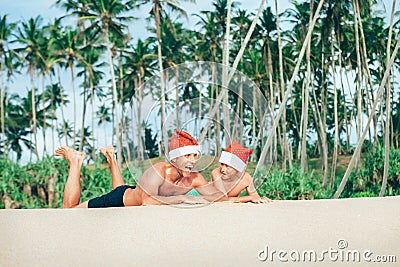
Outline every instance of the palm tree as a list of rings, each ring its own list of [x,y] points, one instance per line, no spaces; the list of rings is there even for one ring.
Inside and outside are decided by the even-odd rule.
[[[33,90],[29,90],[26,97],[21,97],[15,94],[10,97],[9,104],[8,109],[7,107],[8,118],[6,118],[6,124],[7,126],[6,130],[7,142],[9,142],[9,148],[17,153],[17,160],[21,159],[22,151],[22,147],[20,143],[21,142],[31,151],[37,151],[36,145],[26,138],[27,135],[33,133],[29,130],[32,128],[33,113],[34,114],[33,110],[37,108],[37,106],[32,104],[32,96]],[[37,117],[38,125],[43,125],[44,112],[43,109],[36,112]],[[20,134],[20,137],[16,136]]]
[[[41,27],[41,23],[42,19],[39,15],[35,18],[28,19],[28,22],[22,22],[22,29],[20,26],[18,29],[18,36],[16,41],[23,46],[15,50],[22,54],[23,59],[27,62],[28,66],[27,66],[31,81],[32,91],[31,97],[32,113],[32,129],[34,137],[34,142],[35,146],[34,151],[37,159],[39,159],[39,155],[37,149],[37,130],[36,107],[36,103],[35,96],[36,98],[35,87],[35,78],[37,70],[40,64],[44,64],[44,58],[41,52],[41,48],[47,43],[43,43],[43,31]]]
[[[277,39],[273,32],[278,32],[276,27],[280,24],[274,22],[279,20],[272,12],[270,7],[267,7],[262,13],[260,18],[260,22],[258,26],[259,30],[259,34],[263,41],[262,48],[262,54],[265,64],[264,64],[268,81],[268,90],[267,87],[265,93],[268,97],[267,98],[269,102],[270,111],[270,115],[273,122],[274,118],[274,111],[276,104],[276,98],[274,89],[273,72],[274,74],[273,58],[273,54],[277,51],[272,52],[271,46],[278,46],[278,43],[273,42]],[[272,148],[274,156],[276,163],[277,151],[277,143],[276,132],[274,135],[274,144]],[[280,147],[284,147],[282,143]]]
[[[153,62],[157,57],[157,55],[151,52],[150,46],[151,42],[151,38],[143,42],[140,38],[136,44],[131,50],[126,52],[124,62],[125,75],[124,77],[125,83],[132,81],[132,76],[134,84],[133,87],[136,89],[130,91],[135,93],[134,97],[138,100],[137,121],[137,134],[132,130],[132,139],[137,135],[138,141],[138,159],[143,161],[144,157],[144,150],[142,132],[142,117],[141,113],[142,107],[142,103],[145,92],[143,86],[146,78],[151,76],[151,71]],[[127,100],[131,101],[133,95],[125,94],[127,96]],[[130,86],[126,86],[129,88]]]
[[[6,141],[5,128],[5,113],[4,100],[3,100],[5,96],[4,92],[5,90],[4,77],[6,66],[6,58],[10,51],[8,44],[11,40],[10,39],[12,33],[17,24],[13,23],[9,23],[7,20],[7,15],[3,15],[5,16],[0,17],[0,102],[0,109],[1,115],[0,113],[1,125],[1,137],[0,142],[4,145]],[[7,157],[7,146],[4,146],[4,153]]]
[[[175,11],[179,11],[178,12],[186,17],[186,12],[179,7],[179,2],[176,0],[153,0],[152,10],[152,14],[154,18],[156,28],[157,48],[158,62],[160,73],[160,83],[161,90],[160,94],[161,96],[160,100],[161,108],[160,106],[161,112],[161,130],[166,117],[165,112],[165,96],[166,98],[165,91],[165,81],[163,63],[162,49],[161,36],[161,28],[160,30],[161,22],[161,13],[163,9],[163,5],[168,7]],[[162,131],[161,139],[161,143],[163,146],[166,149],[168,140],[167,133],[166,129]],[[194,0],[185,0],[189,2],[194,2]]]
[[[293,86],[296,78],[299,71],[300,67],[307,45],[311,40],[312,33],[316,23],[318,17],[324,3],[324,0],[321,0],[319,3],[312,20],[308,28],[307,34],[304,39],[304,42],[298,56],[297,62],[291,79],[290,80],[288,87],[282,99],[281,105],[278,111],[272,126],[271,131],[275,132],[278,123],[285,109],[288,98],[292,91]],[[262,149],[259,161],[259,163],[264,161],[268,150],[271,145],[272,139],[271,135],[269,135],[267,140],[265,144]]]
[[[196,59],[213,62],[218,62],[218,58],[222,58],[222,48],[220,44],[220,37],[221,31],[216,29],[218,26],[216,17],[215,12],[207,11],[202,11],[202,16],[197,15],[200,20],[196,25],[199,25],[201,27],[201,31],[194,34],[196,38],[193,47],[192,46],[193,53],[197,55]],[[218,94],[218,88],[216,78],[217,80],[216,67],[213,65],[211,65],[211,75],[212,79],[211,84],[209,90],[210,105],[209,109],[213,111],[214,105],[214,99]],[[214,136],[219,137],[220,135],[219,113],[217,111],[216,117],[218,118],[214,121]],[[221,144],[220,143],[220,138],[219,138],[215,138],[215,147],[216,151],[220,151]],[[203,133],[208,133],[208,138],[211,139],[212,132],[205,129],[203,129]]]
[[[123,23],[131,20],[132,16],[127,16],[126,13],[134,7],[134,2],[126,0],[117,1],[113,0],[79,0],[75,2],[70,0],[62,1],[60,0],[58,3],[68,7],[72,10],[72,14],[79,17],[79,21],[87,21],[91,24],[84,31],[90,31],[94,30],[100,35],[93,39],[99,39],[104,42],[107,50],[108,59],[110,70],[113,96],[113,100],[117,124],[116,127],[118,162],[121,166],[122,152],[122,145],[120,141],[120,129],[118,125],[119,121],[118,104],[118,98],[115,74],[114,69],[113,55],[111,49],[111,35],[122,37],[127,26]]]
[[[388,79],[398,51],[400,47],[400,37],[397,41],[393,51],[388,61],[384,75],[381,81],[370,113],[364,130],[359,141],[345,173],[339,186],[334,194],[334,198],[338,198],[341,194],[345,186],[351,172],[359,157],[361,150],[362,146],[368,131],[372,120],[375,114],[377,106],[383,94],[383,89],[386,85]]]
[[[70,85],[72,89],[73,119],[73,139],[75,142],[77,132],[76,127],[77,117],[76,105],[77,99],[76,101],[75,76],[75,64],[79,62],[83,62],[84,60],[80,54],[80,50],[83,46],[83,41],[82,34],[76,29],[75,29],[68,26],[59,32],[54,32],[50,41],[50,45],[52,46],[52,52],[63,61],[59,61],[61,66],[64,66],[70,70],[71,77],[71,81]],[[68,144],[67,140],[65,144]],[[75,144],[72,145],[75,147]],[[63,109],[62,114],[63,116]],[[61,119],[64,120],[64,118]],[[66,129],[63,130],[66,131]]]
[[[188,30],[187,32],[183,27],[183,24],[177,21],[173,21],[170,16],[170,15],[165,12],[162,15],[162,20],[160,25],[161,35],[162,50],[164,69],[171,68],[174,70],[174,78],[176,82],[175,99],[176,126],[179,130],[181,121],[180,116],[180,111],[179,102],[180,104],[179,88],[178,84],[179,80],[179,71],[177,66],[181,63],[185,61],[185,50],[190,42]],[[165,79],[168,80],[169,71],[166,75]],[[151,42],[154,38],[149,37],[148,40]]]
[[[53,140],[52,141],[53,147],[53,151],[54,149],[55,142],[54,135],[54,129],[55,129],[58,122],[57,116],[56,112],[58,108],[68,104],[70,102],[69,101],[66,94],[62,91],[62,89],[60,85],[56,83],[49,85],[46,86],[46,90],[42,93],[42,99],[45,106],[44,105],[44,110],[48,110],[50,113],[49,119],[55,120],[56,124],[51,126],[52,130],[52,134]],[[66,132],[66,128],[65,127],[64,132],[65,133]],[[64,121],[64,118],[62,118],[62,121]]]
[[[391,106],[390,99],[390,84],[389,78],[386,87],[386,112],[385,135],[385,150],[384,171],[382,185],[381,190],[379,196],[384,196],[387,182],[389,166],[390,145],[390,141],[389,137],[390,133]],[[386,63],[386,67],[389,68],[390,58],[390,48],[392,37],[392,32],[394,20],[395,8],[396,4],[396,0],[393,0],[391,17],[388,36],[387,48],[386,52],[387,56]]]
[[[44,118],[42,131],[43,137],[43,154],[46,155],[47,144],[46,140],[47,122],[47,109],[50,108],[49,113],[51,117],[54,115],[54,112],[50,105],[46,107],[46,100],[52,99],[53,97],[47,95],[47,93],[51,93],[54,91],[46,89],[44,83],[47,76],[52,84],[52,79],[55,77],[55,64],[61,60],[52,53],[52,48],[51,41],[54,35],[60,32],[61,24],[61,19],[55,19],[53,23],[48,24],[47,26],[43,27],[43,34],[41,42],[45,44],[40,47],[40,53],[43,57],[42,64],[39,65],[38,72],[42,77],[42,92],[39,96],[39,106],[41,104],[43,108],[44,114]],[[53,141],[53,147],[54,145],[54,131],[52,131]],[[54,130],[55,127],[52,124],[51,128]],[[48,91],[46,94],[46,90]],[[44,98],[47,97],[47,99]],[[54,152],[54,146],[53,149]]]
[[[106,104],[102,104],[104,105],[101,105],[96,113],[97,117],[98,117],[98,121],[97,125],[99,126],[104,125],[104,140],[108,139],[107,138],[106,127],[106,123],[110,123],[111,122],[110,109]]]
[[[84,146],[85,131],[81,130],[85,128],[85,121],[87,106],[87,102],[91,98],[93,99],[95,96],[94,91],[101,91],[99,87],[99,83],[102,78],[104,74],[100,69],[106,65],[102,62],[100,62],[102,49],[98,47],[94,46],[88,46],[80,51],[83,61],[77,64],[77,66],[82,69],[77,74],[78,77],[83,77],[83,81],[82,85],[83,89],[83,106],[82,115],[80,136],[79,151],[82,151]],[[88,89],[92,93],[90,94],[88,93]]]

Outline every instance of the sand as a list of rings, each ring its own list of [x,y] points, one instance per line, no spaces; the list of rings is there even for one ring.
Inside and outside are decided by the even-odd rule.
[[[215,203],[204,206],[155,206],[97,209],[68,209],[0,210],[0,266],[192,266],[366,266],[378,266],[375,260],[388,261],[383,266],[400,266],[400,197],[299,201],[275,201],[269,204],[257,204]]]

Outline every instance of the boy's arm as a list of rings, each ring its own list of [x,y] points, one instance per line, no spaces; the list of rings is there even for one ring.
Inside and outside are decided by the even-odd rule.
[[[143,195],[142,202],[143,205],[165,205],[186,203],[189,204],[200,204],[208,202],[201,199],[194,199],[189,196],[180,195],[174,196],[159,196],[159,187],[164,183],[164,179],[162,176],[162,169],[154,166],[144,172],[144,173],[138,182],[138,184],[144,193]]]
[[[248,196],[234,197],[229,197],[229,201],[243,203],[247,202],[258,203],[266,203],[271,202],[271,200],[265,197],[260,197],[255,188],[252,177],[251,178],[250,174],[246,173],[244,179],[246,179],[248,181],[248,185],[246,188],[246,190],[248,194]]]
[[[258,203],[265,203],[272,202],[272,200],[266,197],[260,197],[254,185],[253,178],[248,173],[250,180],[249,184],[246,188],[246,192],[247,190],[248,196],[249,196],[253,197],[255,201],[253,201],[251,202]]]

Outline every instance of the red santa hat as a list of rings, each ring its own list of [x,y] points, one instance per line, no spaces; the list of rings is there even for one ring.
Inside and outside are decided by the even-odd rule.
[[[229,147],[224,151],[222,153],[219,160],[219,163],[222,163],[234,168],[240,172],[244,171],[246,167],[246,162],[249,156],[252,152],[252,151],[253,150],[242,147],[238,142],[234,141],[233,141]]]
[[[184,131],[180,130],[176,130],[175,134],[171,137],[170,145],[169,158],[171,160],[176,158],[182,156],[194,153],[199,154],[200,154],[201,150],[200,147],[195,138],[188,133]]]

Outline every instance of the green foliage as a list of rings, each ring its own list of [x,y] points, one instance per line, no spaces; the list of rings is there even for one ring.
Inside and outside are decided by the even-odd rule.
[[[35,163],[30,163],[22,167],[8,159],[0,159],[0,208],[50,208],[48,207],[58,208],[62,206],[63,193],[68,174],[68,163],[63,159],[57,159],[53,157],[48,157]],[[81,201],[85,201],[92,198],[108,192],[112,189],[110,169],[102,167],[97,161],[95,165],[83,166],[81,173]],[[134,170],[135,174],[133,177],[127,167],[122,169],[122,173],[125,183],[131,185],[135,185],[138,178],[142,173],[138,168]]]
[[[266,196],[272,199],[280,200],[316,199],[329,198],[333,195],[332,190],[322,188],[322,177],[320,177],[313,172],[306,173],[302,172],[300,166],[294,166],[290,171],[285,172],[280,169],[272,169],[268,174],[261,186],[257,189],[261,196]]]
[[[385,152],[384,147],[378,145],[375,150],[366,154],[363,165],[355,172],[351,174],[341,197],[373,196],[378,196],[380,192],[383,178]],[[400,149],[391,149],[389,156],[389,165],[387,185],[385,195],[386,196],[400,195]]]

